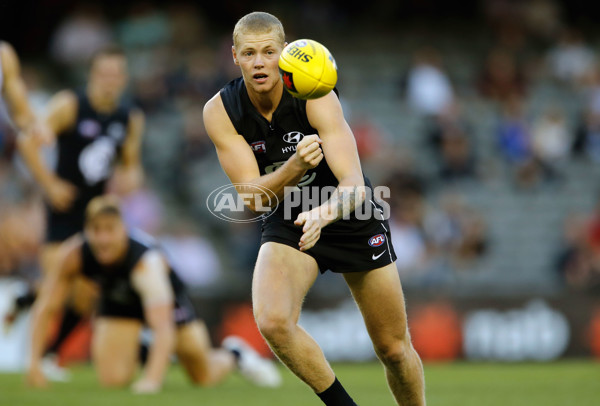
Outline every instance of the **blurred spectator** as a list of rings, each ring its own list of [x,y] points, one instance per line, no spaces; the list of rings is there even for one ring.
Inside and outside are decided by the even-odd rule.
[[[428,128],[428,140],[433,149],[436,160],[439,164],[438,171],[439,177],[444,181],[453,181],[465,179],[471,179],[476,177],[476,161],[472,138],[470,135],[470,127],[464,119],[459,104],[456,100],[448,105],[440,115],[430,120]]]
[[[529,33],[542,40],[547,43],[553,40],[558,34],[561,27],[561,8],[559,4],[556,0],[530,0],[523,3],[523,10],[524,20]]]
[[[564,223],[562,247],[556,259],[556,269],[563,284],[570,289],[581,290],[600,290],[600,217],[597,209],[590,220],[585,215],[577,214],[573,214],[567,217]]]
[[[365,115],[360,115],[358,116],[353,116],[350,125],[356,141],[358,152],[362,162],[376,158],[379,152],[384,151],[383,144],[386,137],[381,129]]]
[[[119,43],[128,49],[145,48],[161,45],[167,43],[170,37],[170,31],[169,22],[164,12],[158,9],[149,1],[142,0],[132,4],[130,8],[129,15],[118,27],[118,33]]]
[[[488,55],[482,72],[480,76],[478,86],[481,93],[484,97],[497,101],[505,101],[515,97],[524,96],[526,91],[526,83],[524,74],[517,64],[514,55],[507,50],[496,48],[491,51]]]
[[[196,4],[192,3],[175,3],[168,6],[168,16],[170,29],[171,45],[178,51],[187,51],[200,45],[206,43],[206,17],[201,13]]]
[[[497,131],[497,139],[500,151],[506,161],[514,167],[516,174],[516,179],[519,186],[532,186],[540,179],[540,169],[532,154],[532,143],[530,130],[525,115],[523,104],[523,100],[519,97],[513,96],[504,103],[499,125]]]
[[[600,113],[596,113],[589,111],[583,115],[584,116],[577,129],[572,147],[573,154],[580,157],[583,156],[595,162],[600,162]]]
[[[452,102],[454,95],[451,83],[442,66],[441,56],[437,50],[433,48],[426,47],[418,50],[414,55],[413,65],[408,73],[406,89],[408,102],[418,113],[425,115],[438,115]]]
[[[397,256],[396,265],[400,273],[401,277],[415,277],[421,274],[425,271],[428,257],[428,248],[427,243],[423,229],[424,207],[425,208],[423,196],[415,190],[405,189],[392,197],[392,211],[390,219],[390,226],[394,250]]]
[[[108,24],[104,18],[102,10],[98,4],[88,3],[78,3],[76,8],[61,24],[53,36],[51,44],[51,53],[55,60],[65,65],[77,68],[83,68],[95,52],[108,44],[112,38],[112,33]]]
[[[572,85],[579,85],[585,76],[587,72],[593,68],[596,60],[595,52],[586,44],[582,35],[578,30],[571,28],[564,31],[557,45],[548,53],[548,61],[551,72],[556,79]]]
[[[534,123],[532,129],[532,148],[535,156],[546,171],[548,176],[555,176],[560,169],[565,163],[572,141],[570,132],[567,126],[564,112],[559,107],[554,107],[546,110]]]
[[[485,222],[481,214],[467,204],[462,196],[454,193],[445,193],[440,200],[440,208],[430,213],[426,218],[425,227],[426,233],[432,244],[432,248],[435,255],[447,258],[453,269],[459,270],[485,255],[488,249],[488,240]]]

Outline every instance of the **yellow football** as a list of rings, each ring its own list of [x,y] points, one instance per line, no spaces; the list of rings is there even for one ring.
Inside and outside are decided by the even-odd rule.
[[[301,39],[288,44],[283,50],[280,56],[279,63],[279,70],[285,89],[295,97],[302,99],[315,99],[323,96],[329,93],[335,86],[337,82],[337,66],[333,57],[326,47],[316,41],[307,39]]]

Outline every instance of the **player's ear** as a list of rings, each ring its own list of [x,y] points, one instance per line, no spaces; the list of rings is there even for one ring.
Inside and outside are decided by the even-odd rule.
[[[234,64],[239,66],[239,62],[237,58],[236,53],[235,46],[232,46],[232,53]]]

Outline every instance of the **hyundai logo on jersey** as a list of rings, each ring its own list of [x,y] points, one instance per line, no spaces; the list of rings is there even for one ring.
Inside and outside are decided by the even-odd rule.
[[[305,135],[300,132],[296,131],[292,131],[283,135],[283,140],[288,143],[295,144],[299,143]]]

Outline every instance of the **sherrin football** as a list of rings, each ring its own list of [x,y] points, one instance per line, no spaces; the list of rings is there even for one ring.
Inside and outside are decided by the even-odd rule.
[[[326,47],[316,41],[307,39],[301,39],[288,44],[281,53],[278,65],[284,88],[295,97],[302,99],[314,99],[319,98],[329,93],[335,87],[337,80],[337,66],[333,57]]]

